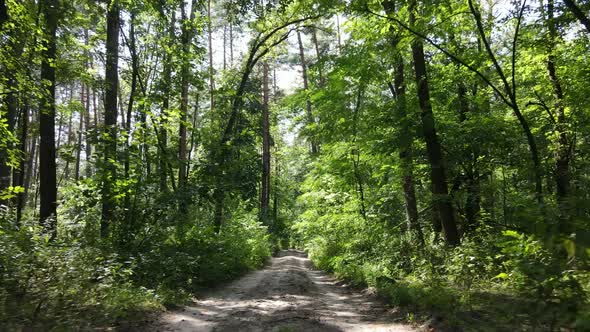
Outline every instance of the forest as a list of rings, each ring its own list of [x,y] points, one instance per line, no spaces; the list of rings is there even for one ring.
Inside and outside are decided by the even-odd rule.
[[[290,248],[304,251],[315,267],[355,289],[371,291],[408,326],[418,327],[433,319],[441,322],[435,331],[590,331],[590,0],[0,0],[0,331],[33,331],[142,330],[162,313],[191,303],[207,292],[267,265],[272,258]],[[276,331],[307,331],[285,327]]]

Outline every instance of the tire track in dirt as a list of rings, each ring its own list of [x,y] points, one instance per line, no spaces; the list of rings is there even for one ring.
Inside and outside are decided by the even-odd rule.
[[[250,273],[215,291],[183,309],[167,313],[161,318],[155,330],[168,332],[219,331],[274,331],[278,332],[299,331],[313,332],[318,331],[334,332],[339,331],[393,331],[397,332],[414,331],[413,327],[397,322],[384,305],[370,296],[352,291],[347,287],[338,285],[336,281],[325,273],[312,269],[312,264],[302,251],[286,250],[279,253],[264,269]]]

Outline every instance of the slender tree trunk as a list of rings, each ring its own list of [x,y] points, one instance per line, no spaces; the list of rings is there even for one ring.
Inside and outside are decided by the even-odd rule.
[[[129,47],[132,51],[133,54],[131,58],[132,62],[132,72],[130,92],[127,108],[127,113],[125,125],[126,136],[125,141],[125,152],[124,175],[125,179],[128,180],[130,176],[130,148],[131,138],[132,116],[137,88],[137,84],[139,72],[139,66],[137,62],[138,60],[136,53],[135,21],[135,13],[131,11],[129,25]],[[125,224],[128,228],[132,223],[134,213],[131,206],[131,188],[127,188],[124,199],[125,215]]]
[[[472,159],[467,167],[466,176],[466,184],[467,196],[465,204],[465,214],[466,224],[464,233],[474,230],[477,225],[477,218],[479,217],[481,196],[479,189],[480,185],[479,180],[479,175],[477,169],[477,162],[479,155],[477,147],[471,144],[468,149]],[[469,102],[467,98],[467,90],[463,82],[458,82],[458,89],[459,111],[459,123],[463,124],[467,120],[467,115],[470,111]]]
[[[88,84],[85,86],[86,90],[86,95],[84,111],[85,140],[85,152],[86,156],[85,163],[85,176],[89,179],[92,175],[92,167],[91,162],[92,148],[90,136],[91,135],[90,130],[91,130],[90,123],[90,89]]]
[[[81,110],[79,113],[79,123],[77,137],[76,156],[75,169],[75,173],[74,177],[76,182],[79,182],[80,172],[81,159],[82,143],[82,139],[84,118],[85,110]],[[84,84],[81,84],[80,91],[80,100],[82,105],[85,105],[85,88]]]
[[[36,162],[38,157],[37,141],[37,137],[30,137],[30,154],[28,159],[26,168],[27,170],[25,174],[24,183],[24,188],[25,190],[23,198],[23,205],[26,205],[29,193],[31,189],[31,179],[36,180],[36,172],[37,166]],[[35,116],[32,114],[32,119]]]
[[[73,132],[73,111],[69,116],[68,121],[68,125],[67,140],[66,145],[67,143],[68,149],[72,146],[76,138],[75,134]],[[70,177],[70,162],[71,156],[68,152],[68,155],[64,169],[63,178],[67,181]],[[73,98],[70,98],[70,105],[73,101]],[[71,96],[73,96],[73,85],[72,87]],[[61,179],[59,183],[58,181],[58,188],[61,183]]]
[[[309,87],[308,84],[307,65],[305,59],[305,54],[301,36],[301,32],[297,31],[297,35],[299,48],[300,64],[302,68],[303,85],[304,91],[308,91]],[[309,98],[306,98],[306,109],[307,125],[311,127],[315,124],[315,120],[313,115],[311,102]],[[311,153],[314,155],[318,155],[319,149],[315,140],[313,133],[311,135]]]
[[[404,197],[408,229],[416,234],[420,242],[424,244],[422,230],[419,224],[419,220],[415,188],[413,166],[413,138],[411,127],[412,123],[407,111],[404,70],[404,64],[402,54],[396,54],[396,67],[392,92],[396,98],[398,113],[400,114],[401,126],[399,153],[402,173],[402,186],[404,193]]]
[[[159,148],[160,157],[159,164],[160,186],[160,192],[168,192],[167,176],[169,160],[168,159],[168,146],[167,148],[168,140],[167,116],[170,106],[170,93],[172,81],[172,55],[167,51],[164,67],[164,85],[162,109],[163,115],[160,120],[160,141]],[[175,33],[174,29],[176,21],[175,10],[172,10],[168,34],[169,34],[169,42],[172,44],[175,38]]]
[[[104,165],[102,185],[102,207],[101,230],[101,237],[105,238],[109,236],[110,230],[110,224],[114,221],[115,207],[115,197],[113,185],[115,184],[117,176],[116,168],[117,140],[117,120],[118,80],[118,62],[119,40],[119,25],[120,17],[118,0],[111,0],[108,7],[107,18],[106,62],[105,69],[105,87],[104,142]]]
[[[565,99],[561,83],[557,73],[556,64],[556,58],[554,53],[554,49],[557,38],[557,30],[554,15],[554,0],[548,0],[547,5],[547,13],[546,22],[549,35],[549,39],[547,43],[547,68],[549,76],[553,89],[554,96],[556,101],[555,110],[556,115],[555,119],[556,123],[555,127],[558,134],[558,141],[556,151],[556,194],[559,211],[560,223],[559,229],[561,233],[568,233],[572,232],[570,219],[572,210],[569,197],[570,191],[570,162],[571,158],[569,138],[567,132],[567,121],[565,113]],[[570,0],[565,0],[566,4],[574,2]]]
[[[180,119],[179,126],[179,151],[178,155],[179,161],[178,187],[182,192],[186,184],[186,156],[187,134],[186,124],[188,108],[188,98],[189,82],[190,32],[186,26],[187,15],[184,3],[181,6],[182,34],[181,38],[182,48],[181,83]]]
[[[200,94],[197,93],[196,96],[195,105],[192,120],[192,131],[190,137],[190,147],[188,151],[188,156],[187,161],[190,165],[190,163],[192,159],[192,155],[194,152],[197,135],[197,126],[199,115],[199,98]],[[190,171],[190,167],[187,167],[187,178]]]
[[[322,70],[322,66],[320,65],[321,55],[319,44],[317,36],[317,29],[314,27],[312,27],[311,32],[312,41],[315,47],[316,55],[316,64],[318,71],[319,86],[321,87],[325,85],[325,83]]]
[[[400,116],[401,124],[399,155],[402,172],[402,187],[404,192],[404,196],[408,229],[415,233],[421,243],[425,243],[422,230],[419,224],[419,219],[415,189],[413,166],[413,148],[412,121],[408,114],[406,96],[404,69],[404,60],[402,55],[398,49],[398,39],[395,35],[395,30],[392,26],[390,30],[392,34],[390,38],[395,53],[395,66],[394,83],[392,87],[390,84],[390,89],[396,100],[397,108]],[[393,15],[395,11],[395,1],[387,0],[381,3],[387,15]]]
[[[97,100],[96,91],[93,87],[92,92],[92,101],[93,105],[92,110],[93,108],[94,127],[96,129],[98,129],[100,123],[99,116],[99,110],[97,107]]]
[[[229,29],[229,35],[230,59],[230,67],[233,67],[234,54],[233,49],[233,40],[234,42],[233,35],[233,22],[230,22]]]
[[[215,107],[214,92],[215,88],[214,73],[213,58],[212,35],[212,25],[211,4],[211,0],[207,0],[207,26],[208,42],[209,70],[210,107],[212,111]]]
[[[431,181],[432,187],[433,203],[435,211],[439,215],[447,244],[454,246],[460,244],[460,237],[456,226],[455,213],[451,200],[448,193],[448,188],[446,172],[442,150],[435,127],[435,121],[432,109],[423,44],[422,39],[415,39],[411,46],[414,63],[415,76],[417,88],[419,105],[421,111],[422,129],[426,145],[427,154],[431,169]],[[410,11],[410,25],[414,26],[416,21],[415,16],[416,0],[413,0]]]
[[[20,159],[20,163],[15,177],[16,181],[15,185],[24,189],[24,191],[16,195],[16,222],[17,226],[20,226],[26,197],[26,189],[25,182],[26,174],[31,171],[29,167],[27,170],[27,163],[31,156],[27,154],[27,142],[29,126],[29,109],[28,98],[24,103],[20,120],[20,146],[19,148],[24,157]]]
[[[57,0],[47,0],[41,4],[44,16],[45,23],[44,40],[44,48],[41,69],[41,80],[48,83],[45,91],[41,94],[40,103],[39,128],[40,129],[39,168],[40,186],[39,184],[40,202],[39,218],[44,231],[49,235],[50,239],[54,239],[57,235],[57,215],[56,211],[57,205],[56,147],[55,144],[55,115],[56,111],[55,96],[56,80],[54,62],[56,58],[56,36],[57,30],[59,9]]]
[[[187,15],[184,4],[182,4],[181,12],[183,24],[182,35],[182,51],[181,84],[181,103],[179,133],[179,181],[178,188],[183,190],[186,185],[187,181],[187,128],[186,124],[187,120],[190,71],[190,46],[194,33],[191,26],[186,24]],[[195,18],[197,4],[197,0],[192,0],[191,11],[189,19],[192,24]]]
[[[356,104],[353,110],[353,147],[351,152],[351,156],[353,164],[353,170],[356,182],[359,201],[360,203],[360,207],[359,211],[364,220],[367,220],[366,210],[364,190],[364,186],[362,176],[360,170],[360,147],[357,142],[358,123],[361,109],[363,93],[363,88],[359,86],[358,90]]]
[[[269,104],[269,96],[270,92],[269,87],[269,66],[267,60],[263,64],[263,76],[262,81],[263,85],[262,89],[263,94],[262,113],[262,172],[261,195],[261,220],[268,225],[269,221],[270,187],[271,181],[271,176],[270,172],[271,168],[270,139],[270,127]]]
[[[0,0],[0,29],[2,28],[4,23],[9,19],[7,7],[5,0]]]
[[[90,160],[92,153],[92,147],[90,137],[90,96],[90,84],[84,84],[85,90],[84,110],[85,142],[85,152],[86,156],[85,165],[85,174],[86,178],[90,178],[92,175],[92,169],[91,165]],[[85,51],[85,68],[87,72],[90,67],[90,56],[89,51]],[[89,44],[89,32],[86,27],[84,30],[84,43],[87,48]]]
[[[535,138],[526,119],[520,109],[516,95],[516,89],[515,82],[509,83],[500,64],[497,60],[494,54],[486,35],[481,13],[476,7],[472,0],[468,0],[469,8],[475,19],[479,36],[485,47],[487,54],[492,61],[497,74],[500,76],[505,94],[502,96],[503,102],[512,109],[526,137],[533,164],[533,173],[535,185],[535,191],[537,202],[543,212],[544,209],[544,203],[542,183],[542,167]],[[513,67],[515,66],[516,56],[515,52],[517,39],[513,38],[513,58],[511,62]],[[521,17],[519,16],[517,28],[520,27]],[[521,15],[526,7],[523,6],[519,15]],[[488,20],[493,21],[493,17]],[[492,86],[492,84],[488,82],[488,85]],[[490,17],[493,15],[490,12]],[[518,37],[518,30],[517,33],[516,37]]]

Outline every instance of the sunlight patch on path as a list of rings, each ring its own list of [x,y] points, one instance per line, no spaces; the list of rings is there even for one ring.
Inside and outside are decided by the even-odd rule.
[[[215,291],[192,305],[184,308],[180,311],[171,312],[164,315],[155,330],[162,331],[190,332],[195,331],[324,331],[393,331],[400,332],[415,331],[412,327],[398,323],[401,317],[395,317],[390,314],[385,306],[363,294],[351,292],[348,288],[337,285],[336,281],[321,271],[311,270],[312,265],[303,252],[294,250],[281,251],[265,269],[248,274],[224,287]]]

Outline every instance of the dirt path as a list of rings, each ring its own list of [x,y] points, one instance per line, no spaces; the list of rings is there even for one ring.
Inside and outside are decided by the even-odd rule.
[[[249,274],[214,292],[190,306],[164,315],[157,330],[162,331],[275,331],[279,332],[300,331],[310,332],[315,331],[415,331],[409,326],[394,322],[394,316],[387,314],[387,308],[367,295],[356,293],[345,287],[337,285],[336,281],[321,271],[312,270],[310,261],[303,252],[293,250],[283,251],[264,269]]]

